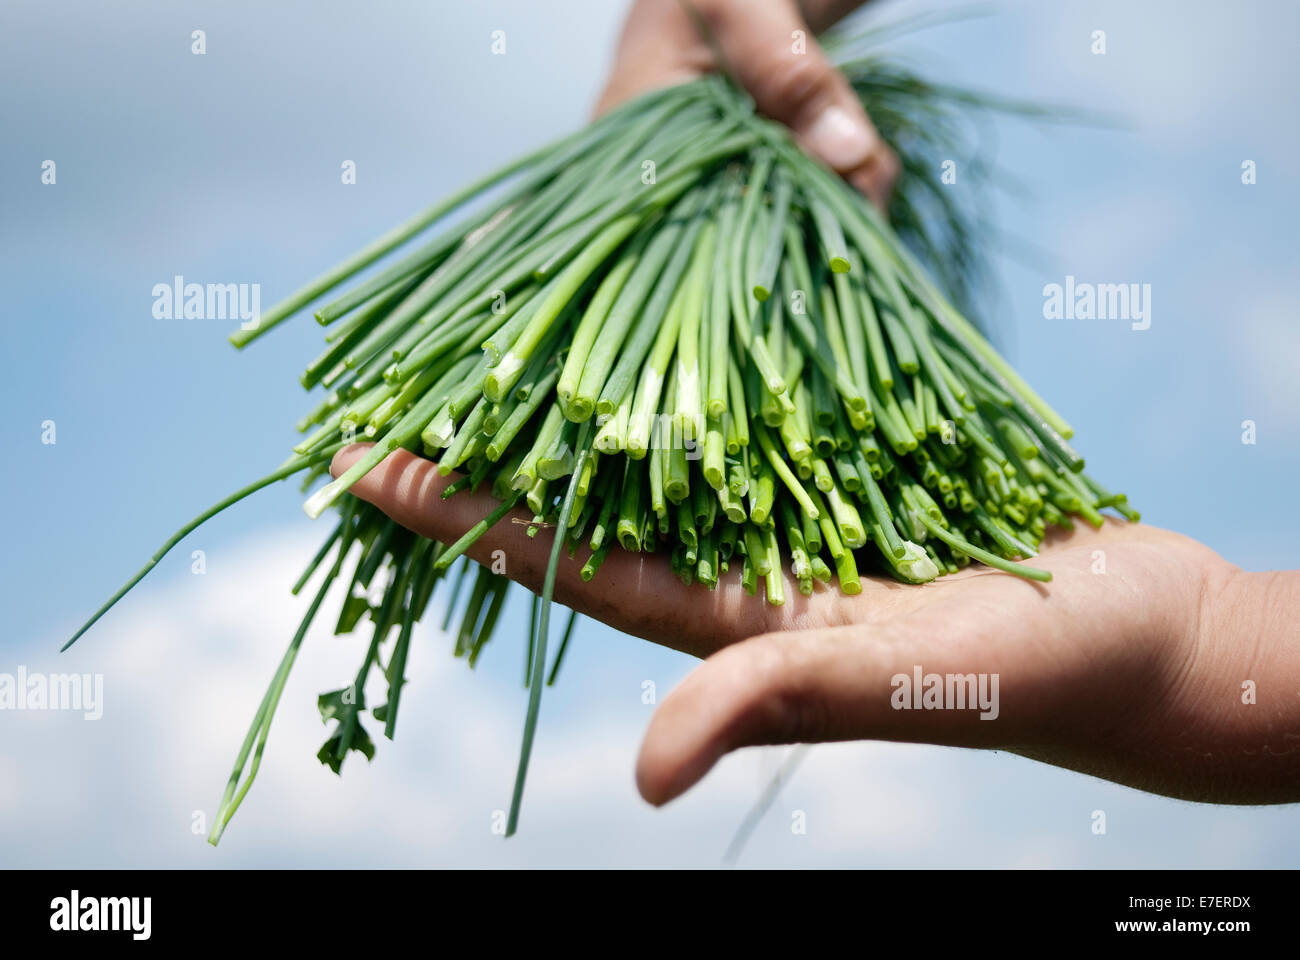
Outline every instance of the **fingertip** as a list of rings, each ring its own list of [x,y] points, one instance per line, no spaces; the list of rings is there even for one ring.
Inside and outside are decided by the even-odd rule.
[[[336,478],[348,469],[363,456],[366,450],[374,445],[370,443],[354,443],[337,451],[331,461],[330,468],[331,476]]]
[[[823,108],[808,124],[795,131],[806,147],[833,169],[841,173],[855,170],[868,162],[871,155],[882,147],[879,136],[869,122],[860,107],[832,103]]]
[[[653,720],[651,729],[647,734],[638,757],[635,776],[637,788],[643,798],[652,806],[661,807],[680,796],[701,780],[712,768],[725,751],[718,749],[685,752],[683,742],[669,734],[656,734]]]
[[[651,805],[657,807],[663,806],[673,798],[661,773],[665,768],[660,758],[653,754],[648,740],[642,747],[638,756],[635,771],[635,780],[638,791],[644,800]]]
[[[689,790],[729,751],[752,742],[751,738],[760,728],[770,726],[781,709],[768,698],[782,672],[782,650],[769,633],[723,649],[706,660],[666,699],[653,716],[638,758],[636,777],[639,793],[653,806],[662,806]]]

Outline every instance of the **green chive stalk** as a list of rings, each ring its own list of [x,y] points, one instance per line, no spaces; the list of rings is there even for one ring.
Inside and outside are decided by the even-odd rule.
[[[880,58],[848,60],[848,77],[907,169],[886,218],[794,143],[786,129],[758,115],[731,82],[713,76],[646,95],[470,184],[376,240],[230,337],[240,347],[313,306],[327,344],[299,377],[314,397],[296,426],[303,436],[281,466],[183,525],[69,640],[75,642],[196,527],[253,492],[294,475],[304,477],[309,517],[333,511],[339,520],[292,590],[324,577],[260,704],[224,793],[210,840],[217,843],[256,775],[286,678],[313,624],[344,636],[367,630],[359,672],[317,702],[331,733],[317,756],[336,773],[353,752],[372,757],[371,718],[393,736],[410,646],[426,610],[437,609],[444,631],[460,619],[452,648],[472,666],[500,629],[510,587],[479,542],[500,523],[551,546],[540,599],[523,638],[529,698],[506,834],[517,828],[543,688],[553,682],[576,629],[573,615],[548,666],[549,626],[562,549],[569,548],[581,581],[597,583],[612,551],[657,554],[693,590],[712,590],[729,581],[780,606],[790,591],[860,593],[868,576],[922,584],[978,563],[1033,580],[1050,582],[1050,570],[1027,566],[1052,527],[1102,523],[1106,508],[1135,523],[1133,507],[1086,475],[1069,426],[998,353],[972,317],[970,269],[979,252],[968,217],[927,172],[958,135],[947,111],[976,108],[983,100],[931,85]],[[398,449],[435,459],[443,499],[490,496],[496,503],[451,544],[432,544],[350,494],[351,486]],[[336,477],[325,477],[333,455],[360,435],[374,444]],[[934,193],[955,239],[919,214]],[[433,227],[491,189],[500,192],[449,226]],[[388,687],[383,703],[367,705],[367,682]],[[655,158],[659,176],[642,180],[642,160]],[[336,583],[338,610],[321,616]],[[461,564],[444,601],[439,585]]]

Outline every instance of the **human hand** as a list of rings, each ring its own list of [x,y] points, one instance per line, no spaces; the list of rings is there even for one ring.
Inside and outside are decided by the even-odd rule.
[[[844,76],[829,61],[813,37],[859,5],[863,0],[811,0],[798,4],[791,0],[690,0],[708,34],[717,42],[714,50],[689,12],[687,0],[636,0],[627,18],[609,79],[597,107],[597,114],[647,90],[682,82],[708,72],[725,69],[753,96],[760,111],[789,126],[802,146],[845,177],[883,210],[900,169],[898,158],[878,134]],[[803,36],[802,52],[795,52],[798,32]]]
[[[619,629],[709,659],[664,701],[651,723],[638,764],[638,786],[650,803],[664,803],[690,788],[725,753],[747,745],[870,738],[1001,749],[1155,792],[1215,802],[1287,802],[1300,799],[1300,655],[1280,641],[1300,602],[1296,574],[1245,574],[1194,540],[1156,528],[1113,521],[1101,528],[1051,532],[1033,563],[1054,573],[1050,584],[1035,583],[976,565],[927,585],[905,585],[886,578],[862,577],[863,593],[850,597],[820,585],[806,598],[787,577],[786,604],[777,608],[744,593],[734,569],[713,591],[679,582],[663,555],[612,551],[591,584],[579,579],[580,560],[560,554],[556,600]],[[439,496],[452,477],[439,477],[436,464],[398,450],[351,489],[405,526],[443,542],[452,542],[496,505],[487,493]],[[919,666],[925,674],[997,674],[998,716],[983,721],[976,710],[895,710],[891,679]],[[551,547],[548,532],[525,536],[528,514],[521,509],[485,534],[468,553],[486,564],[496,549],[504,551],[508,576],[539,592]],[[338,453],[331,470],[341,474],[365,449],[357,445]],[[1249,679],[1257,684],[1257,703],[1243,705],[1240,684]]]

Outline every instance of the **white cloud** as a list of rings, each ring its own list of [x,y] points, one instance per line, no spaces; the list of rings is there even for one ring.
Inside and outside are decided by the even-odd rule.
[[[1063,275],[1050,277],[1049,282],[1064,283],[1064,273],[1073,274],[1079,282],[1148,283],[1159,254],[1169,246],[1170,239],[1186,229],[1184,212],[1169,195],[1146,190],[1135,190],[1124,194],[1098,190],[1090,200],[1074,196],[1070,201],[1073,209],[1063,211],[1064,218],[1053,223],[1055,231],[1039,241],[1054,252],[1053,260]]]
[[[583,655],[549,695],[528,786],[521,833],[508,843],[489,831],[492,812],[507,803],[523,709],[510,636],[493,641],[502,664],[494,674],[483,661],[476,675],[446,655],[446,638],[426,628],[414,643],[396,742],[380,740],[371,766],[352,758],[338,779],[313,758],[326,733],[315,712],[314,694],[338,686],[355,671],[361,641],[313,630],[285,692],[259,780],[217,851],[189,831],[193,810],[211,814],[247,723],[306,601],[289,599],[286,586],[314,544],[295,527],[208,552],[208,574],[192,577],[185,563],[115,611],[69,655],[41,662],[40,669],[105,673],[106,714],[98,723],[63,714],[0,714],[0,843],[8,865],[716,866],[737,825],[777,763],[770,751],[748,750],[727,759],[695,791],[661,811],[649,808],[636,796],[631,773],[648,709],[602,681],[636,653],[603,628],[583,630]],[[1300,861],[1300,849],[1269,838],[1283,829],[1294,838],[1297,811],[1241,811],[1172,803],[1004,755],[894,744],[841,744],[816,747],[756,831],[741,866],[964,866],[1290,863]],[[1114,839],[1093,840],[1088,813],[1100,804],[1109,811]],[[793,810],[805,811],[807,835],[790,832]],[[1222,836],[1200,856],[1190,838]],[[1135,831],[1133,822],[1159,822],[1160,830]]]
[[[1251,408],[1242,411],[1242,416],[1255,419],[1261,431],[1281,431],[1292,436],[1300,424],[1295,412],[1300,408],[1300,379],[1296,376],[1300,367],[1300,315],[1294,294],[1288,291],[1257,291],[1242,302],[1234,312],[1233,341],[1237,347],[1236,358],[1241,381],[1246,385],[1245,394]]]

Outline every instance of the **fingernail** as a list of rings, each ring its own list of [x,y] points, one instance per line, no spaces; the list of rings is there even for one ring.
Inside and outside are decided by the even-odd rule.
[[[852,170],[865,162],[875,144],[875,135],[863,120],[838,105],[831,105],[821,112],[809,127],[804,137],[807,147],[837,171]]]

